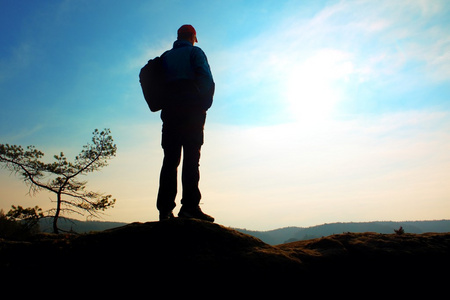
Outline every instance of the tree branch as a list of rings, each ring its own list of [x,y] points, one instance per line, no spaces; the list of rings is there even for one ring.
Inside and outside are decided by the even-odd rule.
[[[8,164],[12,164],[19,168],[19,170],[13,167],[13,170],[15,173],[19,173],[21,169],[23,171],[22,175],[25,177],[25,181],[28,180],[33,184],[39,188],[45,189],[54,193],[58,192],[56,191],[44,184],[35,180],[34,177],[35,175],[31,172],[25,167],[25,164],[9,159],[5,157],[1,156],[1,160],[6,162]],[[32,187],[31,185],[30,190]],[[38,171],[37,174],[39,173]]]

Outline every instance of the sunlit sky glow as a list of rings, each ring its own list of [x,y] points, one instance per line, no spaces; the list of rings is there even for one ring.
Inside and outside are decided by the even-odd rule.
[[[216,84],[214,104],[208,112],[201,162],[202,209],[215,217],[217,222],[229,226],[260,230],[289,226],[310,226],[324,223],[356,221],[449,219],[450,212],[450,3],[444,0],[366,1],[174,1],[109,1],[105,0],[29,1],[0,0],[0,143],[34,145],[45,153],[48,160],[61,151],[73,158],[89,140],[94,129],[110,128],[119,151],[108,167],[87,177],[91,189],[111,194],[118,200],[115,208],[106,212],[103,220],[131,222],[156,220],[158,215],[155,204],[162,153],[160,142],[161,121],[158,113],[150,113],[142,96],[138,80],[139,69],[151,58],[170,48],[176,37],[176,30],[183,24],[191,24],[197,29],[199,44],[208,57]],[[43,192],[31,198],[23,182],[5,170],[0,170],[0,207],[6,211],[13,205],[51,207],[49,195]]]

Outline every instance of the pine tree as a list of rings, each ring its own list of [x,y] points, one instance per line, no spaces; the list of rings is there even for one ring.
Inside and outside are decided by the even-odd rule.
[[[117,148],[110,133],[109,128],[102,131],[96,129],[93,133],[92,142],[85,145],[79,155],[75,158],[74,162],[69,162],[62,151],[59,155],[54,155],[55,162],[50,163],[46,163],[40,160],[45,154],[33,146],[29,146],[25,149],[21,146],[4,144],[0,144],[0,162],[4,168],[8,169],[21,177],[30,188],[30,193],[34,193],[45,190],[55,194],[56,200],[56,207],[47,212],[53,219],[53,232],[58,233],[58,219],[63,212],[73,212],[82,215],[88,214],[97,218],[99,213],[113,206],[116,200],[112,196],[86,190],[87,181],[82,181],[77,179],[82,175],[98,170],[107,165],[109,160],[115,156]]]

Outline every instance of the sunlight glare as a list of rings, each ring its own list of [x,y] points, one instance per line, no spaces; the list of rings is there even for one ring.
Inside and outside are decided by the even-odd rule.
[[[292,66],[285,82],[284,95],[286,100],[290,117],[299,122],[305,124],[311,124],[323,122],[330,118],[336,105],[342,99],[341,90],[336,84],[342,80],[346,80],[348,76],[353,72],[353,65],[348,59],[348,55],[340,51],[327,49],[321,51],[309,58]]]

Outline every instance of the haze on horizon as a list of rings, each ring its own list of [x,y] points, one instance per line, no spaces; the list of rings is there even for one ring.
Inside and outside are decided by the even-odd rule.
[[[79,153],[95,128],[110,128],[118,149],[117,157],[103,171],[86,176],[90,187],[113,195],[117,202],[114,208],[106,212],[104,220],[131,222],[157,220],[158,214],[155,204],[162,153],[160,142],[161,121],[158,114],[148,110],[139,86],[138,73],[147,60],[171,48],[179,25],[191,24],[197,29],[199,44],[208,57],[216,84],[214,103],[208,113],[201,164],[202,209],[216,217],[216,222],[228,226],[258,230],[264,230],[290,226],[308,226],[336,222],[427,220],[450,218],[450,28],[450,3],[444,0],[364,1],[189,1],[78,1],[18,1],[0,0],[0,40],[0,143],[34,145],[45,153],[48,160],[62,150],[70,159]],[[43,192],[33,197],[27,195],[28,189],[20,179],[0,169],[0,208],[6,211],[13,205],[51,207],[49,195]]]

